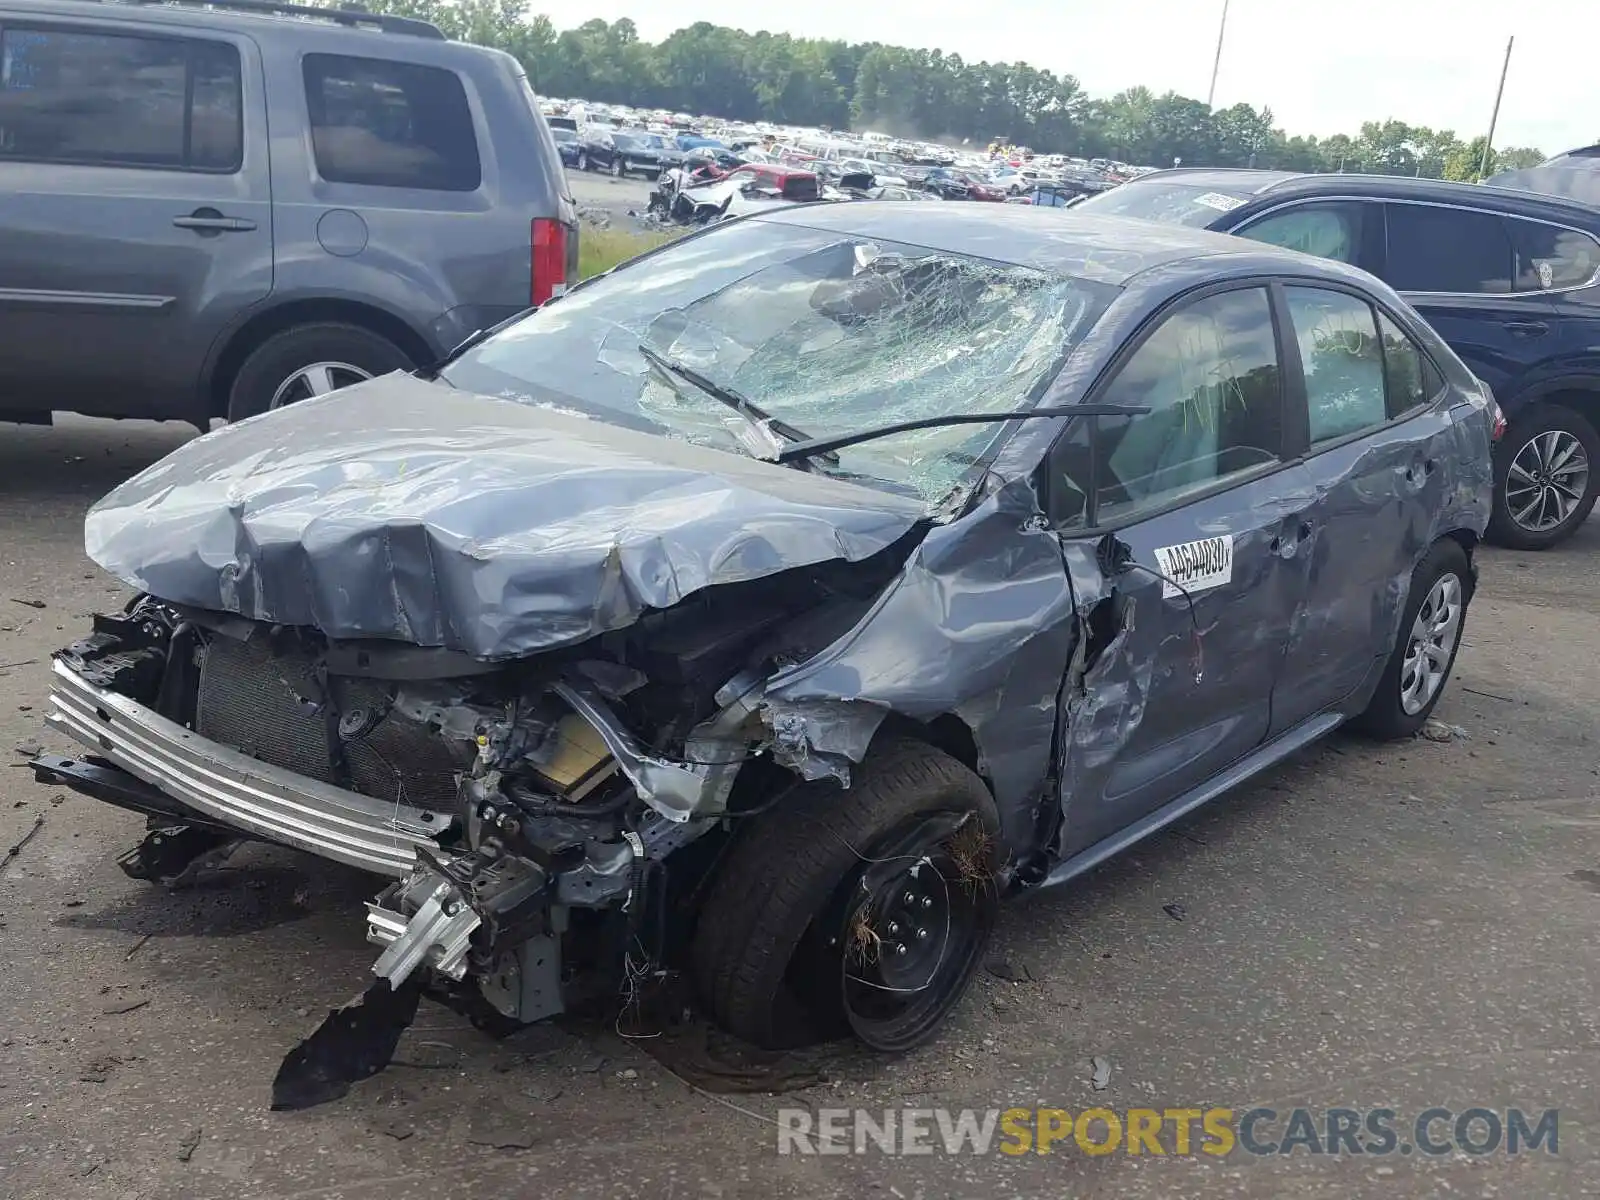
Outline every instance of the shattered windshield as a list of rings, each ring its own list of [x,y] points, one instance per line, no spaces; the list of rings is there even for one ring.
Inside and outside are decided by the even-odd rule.
[[[1009,411],[1034,405],[1062,357],[1088,331],[1114,292],[1106,285],[922,247],[782,224],[746,220],[685,241],[571,293],[468,351],[441,374],[459,388],[520,400],[747,455],[762,454],[795,436],[820,437],[937,415]],[[921,430],[844,449],[815,468],[937,502],[965,479],[1006,426],[999,424]]]

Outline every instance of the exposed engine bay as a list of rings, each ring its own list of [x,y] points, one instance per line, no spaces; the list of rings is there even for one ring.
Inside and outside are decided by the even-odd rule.
[[[51,725],[88,745],[93,758],[40,757],[40,775],[148,816],[149,833],[120,863],[135,878],[167,883],[185,880],[253,838],[290,844],[392,879],[367,905],[366,938],[380,949],[363,1003],[338,1011],[286,1060],[274,1092],[275,1107],[300,1107],[332,1098],[384,1065],[423,994],[444,1002],[490,1031],[506,1031],[594,1001],[615,1001],[629,983],[672,959],[700,880],[736,817],[769,807],[800,779],[770,756],[774,736],[761,708],[765,681],[774,671],[809,657],[857,622],[905,557],[898,544],[861,564],[835,562],[698,593],[681,604],[576,645],[501,664],[395,642],[339,642],[309,629],[271,625],[140,597],[122,614],[96,617],[92,634],[57,654]]]

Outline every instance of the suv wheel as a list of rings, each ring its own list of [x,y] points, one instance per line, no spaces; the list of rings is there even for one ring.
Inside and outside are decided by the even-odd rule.
[[[576,168],[581,171],[586,171],[590,170],[590,159],[585,150],[580,149],[577,155],[576,162]]]
[[[626,172],[626,167],[625,160],[619,155],[614,157],[611,166],[611,173],[614,177],[619,179],[623,178]]]
[[[362,327],[338,323],[323,323],[292,327],[268,338],[245,359],[231,387],[228,410],[229,421],[236,421],[397,370],[410,370],[414,366],[405,353],[387,339]]]
[[[1543,405],[1531,409],[1512,425],[1495,458],[1493,510],[1487,536],[1497,544],[1515,549],[1543,550],[1571,536],[1588,517],[1600,492],[1600,436],[1582,414],[1560,405]]]

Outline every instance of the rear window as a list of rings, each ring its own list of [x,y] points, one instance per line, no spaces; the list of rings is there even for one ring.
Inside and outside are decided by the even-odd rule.
[[[236,48],[229,43],[189,39],[128,36],[84,30],[38,30],[8,25],[0,34],[0,160],[224,172],[238,171],[242,161],[240,59]]]
[[[318,174],[330,182],[462,192],[474,191],[481,183],[481,168],[471,113],[460,77],[450,70],[387,60],[308,53],[302,66]]]
[[[1249,196],[1202,185],[1151,181],[1127,183],[1085,199],[1078,207],[1096,214],[1137,218],[1198,228],[1210,227],[1219,217],[1245,204]]]
[[[1529,220],[1506,218],[1516,256],[1515,290],[1520,292],[1548,290],[1587,286],[1600,270],[1600,243],[1584,232]]]

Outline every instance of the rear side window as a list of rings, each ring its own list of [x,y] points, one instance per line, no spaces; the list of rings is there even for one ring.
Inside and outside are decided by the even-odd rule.
[[[1600,268],[1600,243],[1586,233],[1535,221],[1507,218],[1515,251],[1517,268],[1515,290],[1521,292],[1585,286],[1591,282]]]
[[[232,44],[191,39],[143,37],[78,30],[34,29],[9,25],[0,31],[0,159],[68,164],[226,172],[238,171],[242,161],[240,56]]]
[[[1417,345],[1386,316],[1379,314],[1379,320],[1389,416],[1398,416],[1425,403],[1443,388],[1444,382],[1431,360]]]
[[[1298,346],[1305,383],[1310,441],[1314,445],[1383,425],[1388,419],[1384,365],[1373,308],[1366,301],[1346,293],[1314,288],[1288,287],[1285,291],[1291,323]]]
[[[1386,281],[1399,291],[1470,294],[1502,294],[1510,291],[1514,268],[1512,246],[1504,221],[1498,214],[1426,204],[1387,203],[1387,258]]]
[[[481,168],[470,109],[460,78],[451,70],[378,59],[308,53],[303,68],[317,172],[329,182],[460,192],[474,191],[481,183]]]

